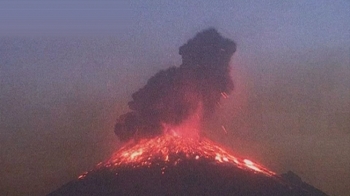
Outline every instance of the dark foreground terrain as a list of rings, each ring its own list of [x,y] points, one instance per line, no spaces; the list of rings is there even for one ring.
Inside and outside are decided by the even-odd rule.
[[[90,172],[82,178],[70,182],[49,194],[49,196],[66,195],[159,195],[220,195],[251,196],[255,195],[268,196],[324,196],[326,194],[308,184],[302,182],[299,177],[290,172],[281,176],[284,177],[274,176],[269,176],[249,170],[242,169],[231,165],[219,164],[211,162],[207,160],[195,160],[187,159],[175,164],[164,163],[164,162],[155,163],[150,166],[121,166],[114,168],[104,166]]]

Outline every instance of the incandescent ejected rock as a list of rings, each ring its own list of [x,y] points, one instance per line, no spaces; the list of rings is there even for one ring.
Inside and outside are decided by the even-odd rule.
[[[214,29],[210,28],[199,33],[180,48],[179,53],[182,57],[182,64],[178,67],[171,67],[165,70],[160,71],[148,80],[147,84],[132,95],[133,100],[129,102],[129,108],[133,111],[120,116],[115,126],[115,134],[123,141],[135,138],[152,137],[162,133],[164,124],[171,126],[178,125],[198,111],[200,116],[206,118],[211,114],[220,100],[221,96],[229,94],[233,89],[233,83],[230,77],[230,70],[229,63],[231,57],[236,50],[236,44],[232,41],[223,37]]]

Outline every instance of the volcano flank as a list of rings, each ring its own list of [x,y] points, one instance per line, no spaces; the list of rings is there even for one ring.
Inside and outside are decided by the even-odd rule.
[[[204,120],[210,117],[221,98],[226,98],[233,89],[233,83],[231,79],[229,63],[231,57],[236,50],[236,46],[234,42],[221,36],[215,29],[208,29],[199,33],[184,45],[180,47],[179,52],[182,57],[182,64],[178,67],[173,67],[159,72],[149,80],[145,86],[132,95],[133,100],[128,103],[131,111],[118,118],[114,131],[120,140],[127,142],[122,148],[113,154],[109,160],[99,163],[96,168],[81,175],[77,178],[48,195],[52,196],[63,195],[220,195],[252,196],[256,195],[275,196],[279,195],[284,196],[326,195],[320,191],[304,184],[294,175],[290,173],[283,178],[253,161],[233,155],[229,151],[206,138],[200,136],[201,125]]]

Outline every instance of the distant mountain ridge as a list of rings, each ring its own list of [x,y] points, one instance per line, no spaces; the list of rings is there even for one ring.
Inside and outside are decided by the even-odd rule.
[[[305,190],[306,190],[313,195],[327,196],[327,194],[309,184],[305,182],[303,182],[301,178],[296,174],[291,171],[289,171],[286,173],[281,174],[281,177],[289,182],[289,183],[294,185],[295,186],[300,187]]]

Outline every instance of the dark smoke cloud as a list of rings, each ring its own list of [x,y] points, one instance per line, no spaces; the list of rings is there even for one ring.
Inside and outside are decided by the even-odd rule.
[[[229,70],[230,72],[229,63],[231,57],[236,50],[236,44],[232,41],[223,37],[214,29],[211,28],[198,33],[195,37],[179,48],[179,53],[182,57],[182,64],[178,67],[171,67],[165,70],[162,70],[149,79],[146,85],[131,96],[133,100],[128,103],[129,107],[132,111],[120,116],[115,126],[115,134],[123,141],[133,138],[150,137],[162,133],[162,124],[177,125],[181,123],[196,111],[201,104],[204,118],[208,117],[213,111],[220,100],[222,94],[229,94],[233,89],[233,83],[230,77]]]

